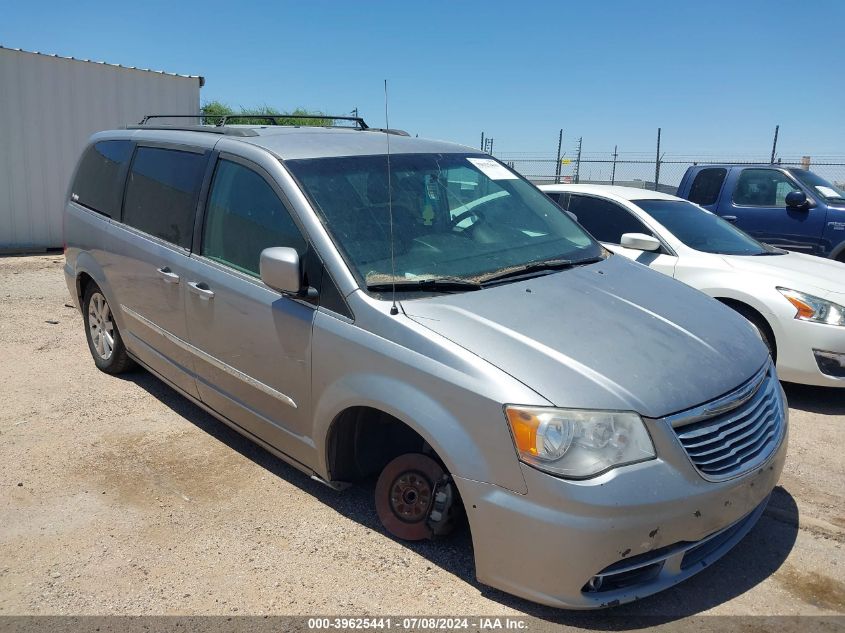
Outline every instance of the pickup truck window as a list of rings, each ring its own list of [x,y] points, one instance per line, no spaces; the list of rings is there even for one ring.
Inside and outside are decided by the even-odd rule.
[[[688,199],[693,202],[700,205],[708,205],[715,204],[718,198],[722,185],[727,173],[726,168],[705,168],[698,172],[691,186]]]
[[[654,235],[645,225],[628,210],[617,204],[603,199],[586,196],[571,194],[569,202],[566,209],[577,216],[579,223],[599,241],[617,245],[621,243],[621,236],[626,233],[642,233],[648,235]]]
[[[789,173],[806,186],[815,194],[820,196],[828,202],[839,204],[845,203],[845,192],[839,187],[835,186],[825,179],[810,171],[801,169],[790,169]]]
[[[772,207],[785,207],[785,199],[787,194],[793,191],[800,190],[800,187],[780,171],[775,169],[754,168],[743,170],[740,176],[733,194],[733,201],[736,205],[745,206]]]

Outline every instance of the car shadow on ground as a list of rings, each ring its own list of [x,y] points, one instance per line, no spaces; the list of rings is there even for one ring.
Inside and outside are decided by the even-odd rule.
[[[803,411],[827,415],[845,415],[845,389],[828,387],[818,387],[788,383],[782,383],[790,407]]]
[[[797,538],[798,508],[790,494],[778,486],[774,492],[769,505],[777,507],[779,516],[794,516],[794,521],[777,520],[764,514],[755,528],[726,556],[690,579],[673,588],[633,603],[599,611],[567,611],[535,604],[483,585],[475,579],[472,545],[469,529],[464,525],[452,534],[435,541],[401,542],[404,546],[472,586],[488,599],[545,622],[598,630],[633,630],[670,622],[700,613],[739,596],[770,577],[785,561]],[[344,516],[390,539],[379,522],[372,502],[374,485],[372,481],[338,492],[310,478],[228,427],[146,371],[138,370],[119,376],[136,384],[194,425],[272,474],[296,486]]]

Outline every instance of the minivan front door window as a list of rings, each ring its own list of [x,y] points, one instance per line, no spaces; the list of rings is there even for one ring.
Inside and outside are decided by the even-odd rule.
[[[261,251],[270,247],[293,247],[302,256],[306,249],[306,242],[284,205],[265,179],[254,171],[238,163],[223,159],[217,163],[205,218],[201,254],[253,276],[259,276],[259,260]]]

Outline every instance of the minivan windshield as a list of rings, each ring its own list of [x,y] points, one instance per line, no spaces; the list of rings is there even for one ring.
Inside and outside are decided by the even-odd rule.
[[[486,154],[391,154],[389,180],[387,155],[288,160],[284,163],[300,183],[350,267],[364,285],[374,290],[395,280],[404,291],[420,282],[419,291],[458,291],[474,289],[489,279],[512,280],[521,272],[538,274],[603,258],[603,248],[534,186]]]
[[[789,173],[810,189],[816,194],[824,198],[827,202],[831,202],[837,204],[845,204],[845,193],[840,188],[835,186],[828,181],[813,172],[803,169],[790,169]]]
[[[652,200],[635,200],[631,202],[642,209],[667,229],[678,239],[687,246],[696,250],[708,253],[732,255],[770,255],[783,254],[783,251],[761,243],[723,219],[687,201],[651,199]]]

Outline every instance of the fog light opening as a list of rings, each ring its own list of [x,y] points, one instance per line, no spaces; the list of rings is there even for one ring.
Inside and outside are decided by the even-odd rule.
[[[595,576],[590,579],[587,583],[586,587],[588,591],[595,592],[599,591],[601,588],[604,580],[602,576]]]
[[[813,351],[819,370],[825,375],[837,378],[845,378],[845,353],[840,353],[814,349]]]

